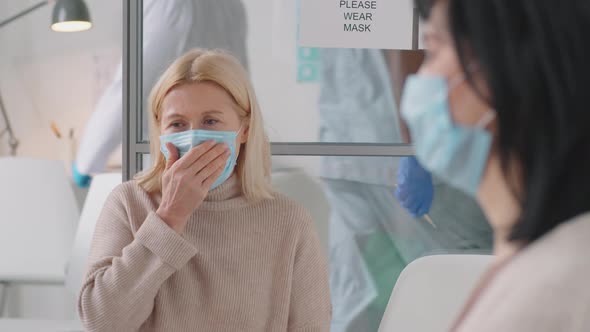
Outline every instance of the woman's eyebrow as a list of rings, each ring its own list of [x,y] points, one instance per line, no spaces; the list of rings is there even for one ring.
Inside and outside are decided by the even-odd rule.
[[[201,114],[206,115],[211,115],[218,114],[216,115],[221,115],[225,114],[221,111],[217,110],[209,110],[204,112]]]
[[[175,112],[171,113],[168,113],[164,115],[163,119],[176,118],[184,118],[184,116],[180,113]]]

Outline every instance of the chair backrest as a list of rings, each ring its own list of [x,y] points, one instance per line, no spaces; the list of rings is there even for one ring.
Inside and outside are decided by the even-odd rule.
[[[87,261],[96,224],[106,199],[115,187],[122,182],[122,173],[98,174],[93,179],[84,204],[73,244],[69,257],[65,283],[66,287],[71,294],[76,296],[80,290],[85,276],[87,265]]]
[[[302,169],[286,169],[273,171],[272,178],[273,187],[276,191],[284,194],[301,204],[308,209],[313,219],[322,245],[327,255],[328,253],[328,238],[330,211],[330,206],[324,193],[321,184],[316,181]]]
[[[8,157],[10,158],[0,158],[0,281],[63,283],[65,266],[79,217],[79,212],[71,183],[66,174],[63,161]]]
[[[493,256],[487,255],[435,255],[420,258],[408,265],[401,273],[394,288],[378,332],[394,332],[401,331],[424,332],[444,332],[448,331],[477,282],[490,265]]]

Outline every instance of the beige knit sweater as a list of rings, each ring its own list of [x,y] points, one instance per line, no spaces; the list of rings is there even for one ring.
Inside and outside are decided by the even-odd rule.
[[[274,199],[253,203],[248,202],[241,193],[239,180],[234,176],[221,186],[210,192],[204,203],[193,213],[182,236],[167,226],[155,213],[160,201],[160,196],[150,196],[134,181],[125,183],[116,188],[107,200],[95,230],[86,281],[82,288],[79,299],[79,315],[88,331],[201,331],[205,332],[224,331],[329,331],[331,312],[327,267],[311,218],[302,207],[278,193]]]
[[[491,281],[485,286],[480,287],[470,301],[471,305],[467,306],[451,331],[460,332],[590,332],[590,259],[588,255],[590,251],[590,212],[561,225],[524,249],[491,276]]]

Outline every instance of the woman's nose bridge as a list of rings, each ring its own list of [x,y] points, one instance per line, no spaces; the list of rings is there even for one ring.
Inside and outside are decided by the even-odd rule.
[[[201,123],[200,119],[196,118],[191,118],[190,120],[189,118],[190,129],[193,130],[201,129]]]

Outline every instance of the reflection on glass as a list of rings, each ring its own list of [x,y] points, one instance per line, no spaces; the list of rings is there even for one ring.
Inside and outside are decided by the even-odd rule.
[[[142,123],[138,137],[138,141],[149,141],[149,120],[146,100],[153,87],[163,72],[171,63],[189,50],[195,48],[213,48],[226,50],[237,57],[247,68],[248,64],[246,44],[247,30],[246,13],[244,5],[241,0],[181,0],[175,1],[143,0],[143,88],[144,112],[138,116]]]
[[[237,56],[249,69],[253,83],[256,88],[271,141],[283,142],[402,143],[397,105],[404,77],[410,72],[403,57],[396,56],[397,51],[362,49],[322,49],[297,47],[297,15],[295,1],[282,1],[271,2],[248,0],[239,1],[191,0],[178,1],[182,5],[172,5],[154,0],[144,0],[144,26],[143,93],[145,101],[158,77],[173,60],[193,47],[222,48]],[[148,106],[144,103],[138,140],[149,141],[149,119],[145,110]],[[420,54],[414,57],[419,65]]]
[[[486,253],[491,251],[492,241],[490,228],[481,211],[473,199],[435,179],[434,184],[435,197],[429,214],[437,225],[436,229],[423,219],[414,219],[401,207],[393,193],[399,158],[321,157],[274,157],[273,180],[279,173],[302,172],[318,186],[301,188],[306,182],[296,177],[289,183],[281,182],[281,187],[293,192],[309,190],[307,194],[299,195],[299,201],[312,211],[320,234],[322,229],[329,227],[329,236],[323,240],[328,241],[333,311],[332,331],[377,331],[380,322],[397,277],[405,266],[420,256],[438,253]],[[327,209],[329,213],[317,213]]]
[[[417,71],[423,59],[423,51],[402,51],[367,49],[322,49],[322,70],[319,101],[320,127],[320,142],[387,143],[402,143],[408,141],[408,136],[399,116],[399,106],[404,82],[407,76]]]
[[[320,87],[319,109],[320,121],[320,142],[360,142],[383,143],[402,143],[402,138],[397,113],[397,107],[395,102],[388,63],[384,51],[364,49],[322,49],[322,71]]]

